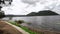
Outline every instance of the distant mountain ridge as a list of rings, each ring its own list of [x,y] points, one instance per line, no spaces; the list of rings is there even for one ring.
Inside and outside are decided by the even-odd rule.
[[[60,15],[50,10],[42,10],[44,11],[40,11],[36,13],[37,12],[32,12],[26,15],[29,16],[43,16],[54,15]]]

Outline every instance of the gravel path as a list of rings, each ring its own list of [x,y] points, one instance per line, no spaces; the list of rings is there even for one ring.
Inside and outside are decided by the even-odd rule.
[[[4,23],[6,23],[13,27],[19,31],[23,34],[30,34],[21,28],[11,24],[7,22]]]
[[[4,22],[0,21],[0,34],[23,34],[15,28],[9,25]]]

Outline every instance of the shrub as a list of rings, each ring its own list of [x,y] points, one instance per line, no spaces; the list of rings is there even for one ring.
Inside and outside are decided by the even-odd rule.
[[[14,21],[17,22],[19,24],[21,24],[25,22],[22,20],[15,21],[17,20]]]

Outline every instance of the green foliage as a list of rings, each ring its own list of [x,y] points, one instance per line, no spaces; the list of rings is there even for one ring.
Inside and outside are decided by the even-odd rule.
[[[10,23],[19,27],[20,27],[20,23],[19,25],[18,23],[11,21],[8,22]]]
[[[5,15],[3,11],[1,12],[0,13],[0,18],[6,17],[5,16]]]
[[[21,26],[21,28],[27,32],[29,32],[31,34],[39,34],[37,33],[32,31],[27,28],[28,27]]]
[[[15,20],[15,23],[16,21],[19,25],[20,24],[25,22],[22,20]]]
[[[42,10],[44,11],[40,11],[36,13],[37,12],[32,12],[26,15],[29,16],[42,16],[53,15],[58,15],[58,14],[52,11],[48,10]]]
[[[30,30],[26,27],[25,26],[21,26],[21,25],[15,22],[9,21],[9,23],[10,23],[17,26],[21,28],[27,32],[29,32],[31,34],[39,34]]]

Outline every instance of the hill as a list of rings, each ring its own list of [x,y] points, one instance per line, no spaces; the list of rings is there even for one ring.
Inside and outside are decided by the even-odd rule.
[[[42,10],[44,11],[40,11],[36,13],[37,12],[32,12],[26,15],[29,16],[42,16],[53,15],[60,15],[52,11],[48,10]]]

